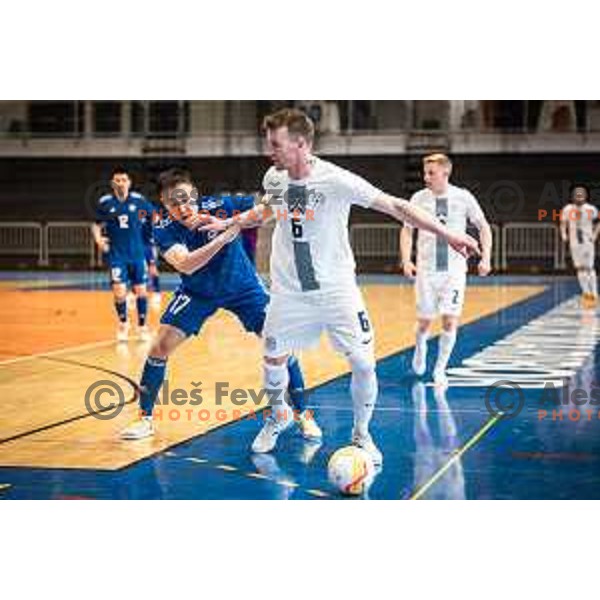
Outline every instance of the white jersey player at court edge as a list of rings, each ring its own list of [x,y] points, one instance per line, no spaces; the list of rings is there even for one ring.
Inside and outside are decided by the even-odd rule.
[[[327,333],[335,349],[347,358],[351,371],[351,392],[354,416],[352,443],[368,451],[378,465],[382,462],[381,454],[370,436],[369,427],[378,392],[373,332],[369,316],[356,282],[355,265],[348,234],[348,220],[351,206],[355,204],[387,214],[398,220],[409,220],[414,226],[426,229],[441,236],[459,253],[479,252],[477,242],[463,233],[453,232],[420,208],[386,194],[360,177],[312,154],[314,124],[303,112],[295,109],[284,109],[265,118],[264,126],[267,150],[274,166],[267,171],[263,181],[266,193],[263,204],[229,220],[211,219],[203,229],[224,229],[236,222],[242,227],[255,227],[269,218],[275,219],[270,268],[272,287],[264,330],[264,384],[271,407],[271,414],[251,446],[254,452],[268,452],[274,449],[279,436],[293,421],[292,411],[284,399],[288,376],[285,366],[289,352],[316,345],[322,332]]]
[[[466,280],[467,263],[464,255],[454,251],[442,238],[426,231],[418,231],[417,266],[412,262],[413,228],[408,222],[401,232],[401,251],[404,274],[412,279],[416,276],[415,286],[417,310],[416,343],[412,366],[415,373],[420,376],[425,373],[427,364],[427,344],[432,321],[441,315],[442,331],[439,337],[437,360],[433,372],[434,382],[438,385],[447,385],[446,370],[456,339],[458,324],[463,309]],[[453,164],[445,154],[437,153],[424,157],[423,162],[423,176],[426,187],[412,195],[411,205],[418,206],[446,224],[450,230],[465,233],[468,221],[478,228],[482,249],[478,270],[480,276],[487,276],[491,270],[492,231],[477,201],[469,190],[449,184]]]
[[[591,308],[597,305],[597,277],[595,269],[595,243],[600,231],[600,224],[594,225],[598,218],[598,209],[588,202],[589,194],[587,187],[583,185],[574,185],[571,190],[570,201],[563,209],[561,213],[561,237],[564,243],[568,243],[582,293],[582,302],[585,308]]]

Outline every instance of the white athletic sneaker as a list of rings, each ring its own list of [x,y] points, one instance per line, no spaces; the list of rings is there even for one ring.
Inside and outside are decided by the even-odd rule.
[[[283,407],[271,409],[276,413],[266,418],[262,428],[254,440],[251,447],[252,451],[256,453],[266,453],[270,452],[274,449],[280,434],[291,425],[294,420],[292,408],[287,407],[284,413]]]
[[[420,346],[418,343],[415,347],[413,358],[412,365],[413,370],[416,375],[421,376],[425,373],[427,364],[426,357],[427,359],[427,346]]]
[[[143,417],[134,421],[126,428],[121,433],[121,438],[127,440],[138,440],[153,436],[155,432],[153,421],[152,417]]]
[[[152,339],[152,333],[147,325],[146,325],[138,327],[138,332],[139,340],[144,342],[149,341]]]
[[[381,453],[374,443],[370,435],[371,434],[361,435],[353,430],[352,437],[352,445],[359,447],[369,453],[372,459],[375,466],[381,466],[383,458]]]
[[[308,440],[320,440],[322,437],[322,431],[317,423],[313,412],[304,410],[297,418],[297,422],[303,437]]]
[[[129,325],[126,321],[125,323],[119,323],[117,331],[116,338],[118,342],[127,342],[129,338]]]

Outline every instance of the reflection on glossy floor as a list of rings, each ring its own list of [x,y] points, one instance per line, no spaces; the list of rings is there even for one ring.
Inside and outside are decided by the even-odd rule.
[[[56,290],[30,291],[3,285],[0,294],[13,294],[12,306],[31,307],[36,329],[41,331],[44,311],[60,309],[66,342],[57,344],[51,333],[40,333],[29,350],[42,353],[86,343],[85,347],[34,358],[16,358],[26,354],[26,344],[19,338],[29,320],[13,308],[12,340],[3,337],[0,388],[5,406],[0,426],[0,498],[262,498],[297,499],[338,497],[326,479],[326,462],[333,451],[348,442],[352,416],[345,366],[326,345],[302,357],[311,391],[310,402],[325,433],[322,445],[306,443],[295,431],[286,432],[273,455],[252,456],[247,449],[261,422],[261,411],[232,421],[231,404],[217,405],[213,384],[225,378],[232,387],[259,388],[260,342],[242,333],[236,321],[223,314],[208,325],[201,339],[193,342],[172,361],[169,384],[184,388],[190,379],[202,379],[210,418],[205,421],[165,420],[156,439],[149,442],[123,443],[115,435],[133,410],[133,402],[117,418],[103,422],[86,415],[82,397],[87,387],[101,377],[119,383],[131,399],[142,362],[146,348],[135,341],[120,349],[108,339],[113,333],[109,297],[86,280]],[[572,280],[501,280],[471,287],[463,326],[452,362],[451,386],[445,391],[430,386],[430,373],[419,381],[409,375],[414,313],[411,289],[399,280],[368,279],[363,286],[376,330],[380,394],[371,430],[384,455],[384,466],[367,494],[369,498],[459,499],[464,498],[600,498],[600,416],[594,403],[600,392],[596,385],[596,316],[579,308]],[[491,398],[491,384],[506,379],[519,382],[519,388]],[[567,390],[581,405],[563,404]],[[10,322],[5,298],[0,319]],[[216,420],[216,408],[226,409],[225,419]],[[546,379],[553,382],[554,391],[539,384]],[[436,359],[433,339],[431,360]],[[84,314],[93,309],[93,320]]]

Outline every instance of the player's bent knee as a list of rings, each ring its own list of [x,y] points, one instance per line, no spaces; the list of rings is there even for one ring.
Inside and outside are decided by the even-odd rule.
[[[450,332],[458,328],[458,318],[453,316],[442,316],[442,327],[446,332]]]
[[[286,364],[288,360],[289,355],[282,355],[284,356],[276,357],[269,357],[265,356],[264,359],[265,364],[269,366],[280,366]]]
[[[431,320],[427,319],[419,319],[418,322],[417,327],[419,331],[424,333],[428,331],[431,325]]]
[[[166,325],[162,325],[150,348],[149,355],[156,358],[166,358],[186,339],[186,335],[177,329]]]
[[[124,286],[119,285],[121,286],[113,286],[113,292],[114,298],[118,301],[125,301],[127,297],[127,288]]]
[[[351,353],[348,357],[353,374],[365,377],[374,375],[376,364],[375,358],[373,352],[369,350],[359,350]]]

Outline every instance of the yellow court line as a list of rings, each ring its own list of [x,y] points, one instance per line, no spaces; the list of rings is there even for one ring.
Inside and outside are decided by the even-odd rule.
[[[486,433],[504,417],[504,413],[499,413],[490,417],[484,424],[465,444],[454,451],[446,463],[439,468],[425,483],[415,489],[408,498],[410,500],[416,500],[421,498],[448,470],[452,465],[456,462],[472,447],[483,438]]]

